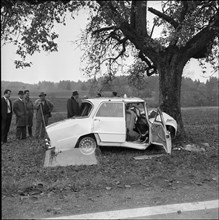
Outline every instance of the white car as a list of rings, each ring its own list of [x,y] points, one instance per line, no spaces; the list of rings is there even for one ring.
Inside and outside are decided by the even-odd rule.
[[[60,152],[70,150],[73,148],[91,148],[95,149],[98,146],[110,146],[132,148],[141,150],[145,150],[149,145],[153,144],[162,146],[168,154],[171,154],[171,150],[172,146],[170,133],[167,128],[171,128],[175,136],[177,129],[177,124],[175,120],[165,113],[161,112],[159,108],[148,115],[146,103],[143,99],[135,98],[109,97],[111,98],[102,97],[104,98],[98,98],[84,99],[81,106],[81,116],[72,118],[57,122],[47,126],[46,129],[48,136],[46,143],[49,149],[54,149],[54,152]]]

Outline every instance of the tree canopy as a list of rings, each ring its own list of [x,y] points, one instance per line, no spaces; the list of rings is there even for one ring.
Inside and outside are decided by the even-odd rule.
[[[66,14],[71,13],[73,18],[79,10],[86,7],[90,14],[90,21],[88,24],[80,43],[83,43],[85,52],[84,57],[90,58],[86,69],[88,73],[94,72],[98,72],[100,65],[106,62],[110,63],[113,71],[113,65],[119,57],[127,57],[132,49],[132,55],[144,61],[147,66],[146,70],[148,75],[156,73],[158,60],[156,55],[163,56],[164,52],[173,48],[184,55],[184,64],[191,58],[205,58],[213,63],[215,67],[219,65],[214,63],[218,57],[218,51],[216,47],[218,43],[218,1],[162,1],[162,12],[150,7],[147,10],[147,1],[72,1],[64,0],[60,1],[38,0],[29,0],[23,1],[9,0],[1,1],[1,36],[2,44],[9,42],[14,43],[18,47],[17,54],[21,55],[21,60],[15,60],[16,67],[30,66],[27,61],[27,55],[32,55],[34,52],[42,50],[49,51],[57,51],[57,45],[56,40],[59,34],[52,30],[56,22],[65,25]],[[149,29],[147,22],[148,12],[156,15],[152,29]],[[163,30],[160,36],[153,36],[154,28],[159,26],[163,26]]]
[[[136,60],[132,68],[138,68],[143,66],[145,72],[148,76],[159,73],[160,105],[161,109],[176,119],[179,125],[179,133],[184,133],[181,112],[181,87],[183,68],[192,57],[201,61],[205,60],[212,63],[216,71],[218,71],[218,60],[219,8],[218,1],[209,0],[199,1],[162,1],[161,11],[153,7],[148,7],[148,1],[102,1],[98,0],[94,1],[74,1],[62,0],[58,1],[40,0],[27,0],[23,1],[5,0],[1,3],[1,39],[3,44],[9,41],[17,45],[17,54],[21,55],[21,60],[15,60],[16,67],[22,67],[31,65],[27,61],[27,55],[32,55],[34,52],[43,50],[52,52],[57,50],[57,45],[56,40],[59,36],[53,29],[55,23],[61,23],[65,25],[66,15],[70,14],[73,18],[81,8],[86,8],[89,14],[89,21],[79,44],[85,52],[82,58],[86,64],[84,71],[89,75],[95,75],[100,73],[101,65],[107,65],[107,72],[109,81],[118,71],[118,69],[121,64],[118,60],[121,58],[125,59],[129,56],[133,56]],[[152,29],[148,25],[148,13],[155,15]],[[162,27],[162,31],[159,36],[154,35],[154,29],[157,27]],[[140,77],[139,73],[132,76]],[[134,73],[130,69],[130,74]]]

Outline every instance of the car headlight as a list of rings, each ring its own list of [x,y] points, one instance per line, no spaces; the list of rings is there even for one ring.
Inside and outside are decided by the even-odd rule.
[[[45,140],[45,144],[47,149],[52,149],[55,148],[51,146],[51,144],[50,139],[46,138]]]

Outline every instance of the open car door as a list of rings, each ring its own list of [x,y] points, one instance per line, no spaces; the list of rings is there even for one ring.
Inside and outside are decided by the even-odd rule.
[[[171,154],[172,146],[171,136],[169,131],[166,128],[166,127],[162,112],[158,107],[155,115],[154,118],[154,119],[150,127],[150,141],[152,144],[159,145],[163,146],[165,150],[168,154]]]

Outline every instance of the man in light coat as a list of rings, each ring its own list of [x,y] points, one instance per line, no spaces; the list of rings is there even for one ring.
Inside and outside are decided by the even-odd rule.
[[[16,138],[19,139],[26,139],[26,135],[27,117],[26,104],[23,99],[24,94],[23,91],[19,91],[18,94],[19,98],[15,101],[13,106],[13,110],[16,116]]]
[[[46,96],[47,95],[43,92],[42,91],[39,95],[40,98],[36,100],[34,104],[34,108],[36,109],[36,125],[35,138],[40,138],[38,137],[44,138],[46,133],[45,132],[45,128],[48,124],[48,121],[51,116],[51,113],[54,107],[53,103],[49,100],[45,98]]]

